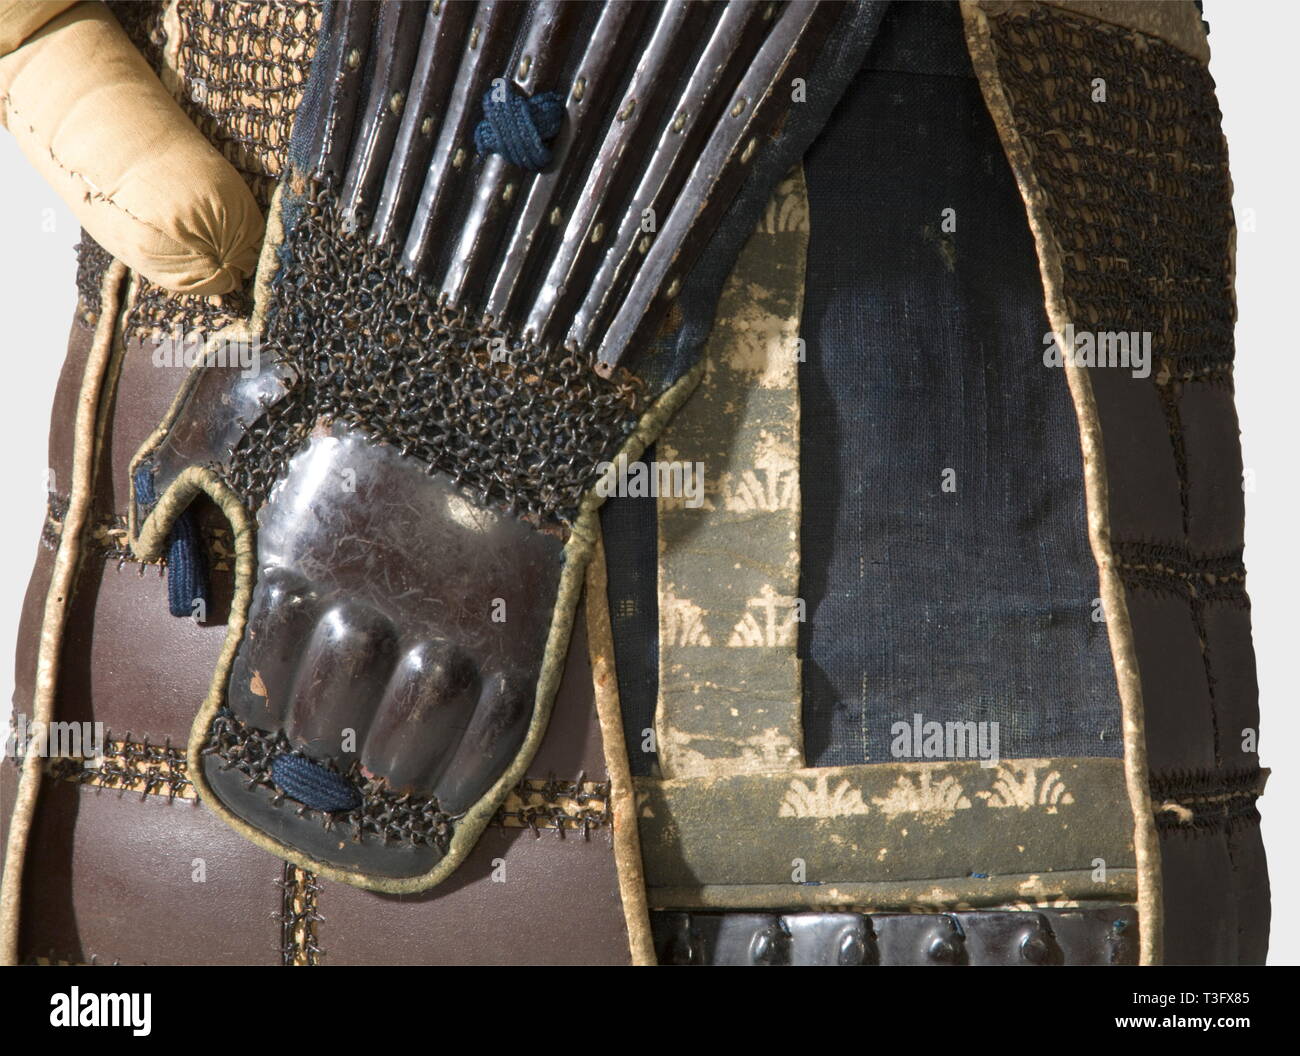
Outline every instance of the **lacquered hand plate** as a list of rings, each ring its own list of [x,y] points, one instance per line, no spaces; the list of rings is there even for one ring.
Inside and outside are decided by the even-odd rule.
[[[483,508],[442,476],[343,425],[322,425],[293,459],[257,515],[255,581],[244,635],[230,671],[219,728],[203,758],[203,774],[221,804],[268,836],[313,859],[370,874],[407,877],[426,873],[444,856],[467,811],[485,796],[515,761],[534,717],[537,681],[559,586],[563,547],[557,536],[530,527],[509,513]],[[255,379],[210,367],[202,373],[163,443],[143,468],[153,474],[161,502],[188,466],[218,465],[244,419],[229,410],[276,399],[284,373],[271,366]],[[295,755],[325,772],[297,763],[285,772],[282,756]]]

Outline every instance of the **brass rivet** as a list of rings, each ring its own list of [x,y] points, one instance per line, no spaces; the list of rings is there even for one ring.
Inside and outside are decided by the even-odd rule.
[[[575,82],[572,91],[572,98],[576,101],[581,101],[585,93],[587,82],[586,76],[579,76]]]
[[[532,58],[530,55],[524,55],[517,68],[517,79],[522,80],[526,79],[531,68]]]
[[[476,26],[472,31],[469,43],[469,48],[472,50],[476,49],[478,45],[480,36],[480,28]]]
[[[623,109],[618,113],[617,117],[620,122],[625,121],[631,116],[634,111],[637,101],[633,98],[627,101]]]
[[[464,148],[458,148],[452,160],[452,164],[453,168],[460,168],[464,163],[466,155]]]
[[[400,115],[404,105],[405,98],[403,92],[395,92],[390,100],[390,109],[394,115]]]
[[[360,65],[361,59],[361,55],[359,49],[353,48],[347,56],[347,64],[350,69],[355,69]]]
[[[681,285],[680,278],[674,278],[670,283],[665,292],[665,296],[669,299],[675,298],[680,291]]]
[[[741,163],[747,163],[753,155],[757,146],[757,142],[756,138],[751,138],[746,144],[740,158]]]
[[[502,197],[503,202],[509,203],[512,199],[515,192],[515,185],[512,183],[508,183],[503,190]]]
[[[550,212],[549,221],[552,226],[559,226],[563,218],[560,208],[556,207]]]
[[[687,117],[687,113],[681,110],[676,116],[671,127],[675,133],[680,133],[684,127]]]
[[[421,134],[426,136],[430,135],[433,129],[433,122],[431,117],[426,117],[421,124],[420,128]]]
[[[731,114],[733,117],[738,116],[743,112],[747,105],[747,98],[741,97],[736,101],[731,110]]]
[[[592,230],[590,238],[592,243],[599,243],[603,238],[605,231],[605,227],[603,223],[597,223]]]
[[[649,235],[645,235],[640,241],[638,247],[640,253],[645,254],[650,247],[652,241]]]

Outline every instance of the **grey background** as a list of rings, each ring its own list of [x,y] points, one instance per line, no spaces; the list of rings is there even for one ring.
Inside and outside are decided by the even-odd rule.
[[[1213,74],[1217,81],[1231,161],[1238,226],[1237,402],[1243,429],[1244,465],[1254,476],[1254,490],[1246,495],[1246,553],[1260,688],[1262,763],[1276,768],[1261,804],[1275,906],[1271,964],[1300,964],[1300,917],[1276,911],[1296,899],[1300,846],[1288,830],[1300,804],[1300,764],[1286,756],[1300,734],[1296,671],[1300,653],[1293,600],[1300,592],[1293,546],[1300,505],[1293,451],[1299,426],[1292,381],[1284,365],[1297,355],[1293,318],[1297,302],[1295,252],[1300,245],[1294,179],[1298,159],[1292,125],[1298,91],[1291,76],[1294,42],[1300,35],[1300,8],[1261,1],[1207,2]],[[0,356],[0,454],[5,490],[0,542],[0,728],[7,728],[13,690],[12,657],[20,610],[45,510],[46,447],[50,409],[75,302],[73,247],[79,230],[69,211],[32,171],[7,133],[0,133],[0,319],[4,346]]]

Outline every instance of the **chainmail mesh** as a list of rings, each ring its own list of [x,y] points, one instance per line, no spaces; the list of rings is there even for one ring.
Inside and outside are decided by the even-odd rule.
[[[315,874],[286,862],[284,867],[283,878],[279,883],[282,893],[282,907],[279,916],[282,938],[282,966],[316,966],[323,953],[318,940],[318,925],[325,919],[318,913],[321,885]]]
[[[149,65],[156,71],[161,69],[166,40],[163,22],[166,4],[163,0],[107,0],[106,6],[122,26],[127,35],[144,56]]]
[[[76,282],[81,309],[91,323],[97,318],[100,310],[103,278],[112,258],[93,238],[83,230],[80,240],[75,248],[77,259]]]
[[[382,779],[369,778],[362,773],[359,762],[354,762],[346,772],[339,771],[333,763],[313,760],[341,774],[355,785],[362,798],[361,806],[351,811],[330,814],[304,806],[297,807],[299,815],[316,820],[328,830],[339,829],[349,833],[356,843],[370,836],[385,841],[435,846],[445,852],[450,844],[455,818],[440,809],[434,797],[400,795],[389,790]],[[225,767],[236,769],[252,783],[271,790],[280,801],[284,798],[271,776],[272,761],[281,754],[296,754],[284,732],[267,733],[242,723],[226,709],[214,719],[203,751],[223,760]]]
[[[1044,192],[1047,219],[1060,246],[1069,314],[1078,326],[1097,330],[1128,329],[1128,321],[1151,331],[1154,352],[1177,369],[1202,368],[1232,359],[1234,314],[1229,263],[1233,232],[1227,161],[1212,78],[1201,63],[1170,45],[1145,37],[1139,50],[1134,31],[1036,5],[1005,10],[994,17],[993,49],[999,73],[1035,175]],[[1093,101],[1094,77],[1105,81],[1105,102]]]
[[[200,0],[179,4],[180,36],[177,55],[180,101],[200,130],[245,177],[265,209],[285,164],[293,117],[302,98],[316,44],[321,14],[319,4],[298,2],[252,3]]]
[[[587,781],[585,773],[580,773],[574,781],[551,778],[544,780],[524,779],[511,791],[493,819],[493,825],[527,828],[537,837],[544,830],[552,831],[562,838],[570,831],[577,831],[587,840],[592,831],[612,824],[610,781]]]
[[[204,337],[248,315],[252,309],[251,278],[245,288],[221,295],[207,297],[178,295],[137,275],[137,291],[126,312],[125,333],[138,339],[160,339],[168,336],[187,337],[197,334]]]
[[[404,271],[394,251],[345,234],[331,195],[318,189],[287,237],[282,254],[287,264],[276,278],[265,343],[268,353],[291,366],[299,378],[289,394],[267,410],[235,448],[228,479],[252,510],[258,509],[319,420],[342,422],[452,478],[484,504],[506,508],[535,524],[573,522],[582,495],[595,481],[597,463],[613,457],[637,421],[638,388],[628,376],[608,381],[595,374],[589,357],[565,350],[533,347],[463,312],[440,305],[424,284]]]

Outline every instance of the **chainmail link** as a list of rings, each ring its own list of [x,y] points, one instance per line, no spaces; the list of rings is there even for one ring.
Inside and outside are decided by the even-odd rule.
[[[1144,37],[1139,48],[1134,31],[1035,5],[1008,9],[994,17],[994,56],[1037,180],[1044,191],[1047,217],[1061,248],[1068,309],[1077,326],[1101,331],[1136,328],[1151,330],[1154,352],[1178,369],[1199,368],[1232,360],[1233,307],[1230,260],[1232,217],[1226,155],[1212,79],[1202,64],[1172,46]],[[1097,77],[1104,81],[1105,101],[1093,101]]]
[[[197,796],[188,776],[184,751],[172,747],[170,743],[152,744],[147,737],[142,741],[132,741],[128,733],[126,740],[114,740],[106,734],[102,759],[97,762],[81,758],[55,758],[49,762],[49,774],[53,778],[90,786],[140,793],[141,797],[165,796],[169,799],[193,799]]]
[[[511,791],[493,819],[493,824],[511,828],[527,828],[537,837],[544,830],[552,831],[562,838],[570,831],[580,832],[583,839],[588,839],[592,831],[612,824],[609,781],[587,781],[585,773],[580,773],[574,781],[551,778],[541,780],[525,778]]]
[[[112,257],[83,229],[80,240],[75,248],[77,259],[76,282],[81,310],[85,313],[90,326],[96,321],[100,310],[103,278]]]
[[[155,71],[161,68],[166,42],[163,21],[166,5],[162,0],[107,0],[106,5],[132,41]]]
[[[318,913],[321,885],[314,873],[285,862],[283,878],[279,883],[282,893],[282,908],[280,914],[282,941],[282,966],[316,966],[323,953],[318,940],[318,925],[325,919]]]
[[[180,35],[176,57],[181,103],[200,130],[246,178],[259,201],[265,208],[284,166],[294,114],[302,98],[316,44],[321,12],[317,3],[294,2],[253,3],[218,0],[188,0],[178,5]]]
[[[345,233],[330,193],[318,189],[287,237],[267,323],[266,349],[298,374],[291,392],[265,412],[235,449],[229,480],[251,509],[257,510],[319,421],[340,421],[452,478],[485,504],[506,508],[535,524],[573,522],[582,494],[594,483],[598,462],[613,457],[637,421],[638,390],[630,377],[607,381],[596,375],[587,356],[565,350],[534,347],[465,312],[440,305],[425,287],[402,268],[394,252]]]
[[[362,805],[352,811],[329,814],[303,806],[297,807],[300,815],[317,820],[327,830],[338,829],[349,832],[356,843],[368,837],[377,837],[387,843],[393,842],[435,846],[445,852],[452,838],[454,818],[441,810],[433,797],[397,794],[389,790],[382,779],[369,778],[362,774],[359,762],[354,762],[344,776],[356,786],[362,797]],[[212,722],[204,752],[222,758],[226,768],[235,768],[252,783],[270,790],[282,801],[283,795],[270,777],[272,762],[278,755],[294,753],[283,730],[270,734],[242,723],[226,710],[222,710]],[[329,768],[337,770],[331,763],[321,763]]]

